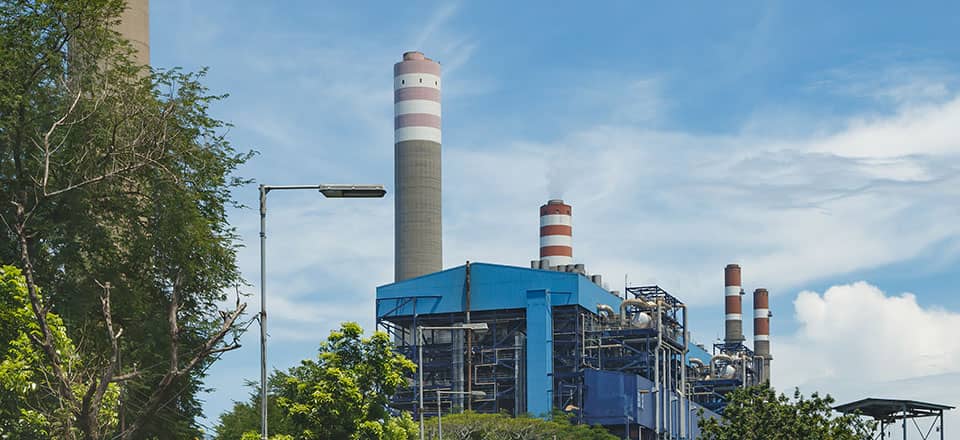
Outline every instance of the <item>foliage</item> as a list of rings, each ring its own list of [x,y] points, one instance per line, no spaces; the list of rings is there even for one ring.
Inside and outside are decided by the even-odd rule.
[[[388,400],[404,382],[404,377],[415,370],[415,364],[393,350],[388,336],[380,331],[367,338],[362,337],[362,328],[355,323],[347,322],[342,324],[339,330],[332,331],[326,341],[322,343],[316,360],[306,360],[285,372],[275,372],[270,378],[269,415],[268,426],[275,435],[287,435],[299,440],[322,439],[393,440],[411,440],[417,438],[419,428],[408,413],[392,414],[387,409]],[[252,394],[248,403],[236,403],[231,411],[221,415],[216,438],[225,440],[237,437],[237,432],[255,439],[259,428],[259,395]]]
[[[388,335],[378,331],[369,338],[362,338],[362,328],[356,323],[348,322],[342,324],[340,329],[332,332],[321,346],[317,360],[305,360],[281,376],[277,403],[294,428],[292,434],[299,439],[414,439],[417,433],[409,415],[396,417],[387,411],[388,398],[405,382],[403,377],[415,370],[415,364],[393,350]]]
[[[0,217],[6,228],[0,230],[0,261],[17,262],[24,272],[30,316],[39,333],[31,342],[51,380],[38,383],[39,391],[61,405],[34,408],[47,417],[66,410],[64,436],[98,438],[112,431],[117,415],[107,410],[118,382],[123,382],[125,427],[123,438],[183,438],[201,435],[195,419],[202,412],[196,398],[205,369],[223,352],[236,347],[237,320],[245,305],[238,302],[229,310],[222,310],[227,291],[243,283],[236,266],[236,234],[226,221],[226,209],[234,204],[229,191],[245,182],[230,176],[250,155],[236,153],[223,135],[227,125],[208,115],[208,108],[223,96],[210,95],[201,83],[204,74],[154,70],[133,63],[130,46],[112,30],[124,5],[122,0],[0,0]],[[75,348],[82,362],[75,363],[57,348],[57,332],[65,328],[73,341],[84,341]]]
[[[254,383],[247,383],[253,390],[247,402],[235,402],[233,408],[219,416],[219,421],[215,429],[214,440],[233,440],[241,438],[247,435],[252,435],[255,440],[260,440],[260,398],[259,387]],[[268,384],[268,426],[271,433],[288,433],[293,432],[293,427],[283,415],[276,403],[277,399],[275,391],[281,378],[275,373],[270,376]]]
[[[556,415],[550,420],[527,417],[514,418],[504,414],[480,414],[467,411],[459,414],[453,414],[442,417],[443,434],[447,438],[470,440],[505,440],[510,439],[549,440],[613,440],[618,438],[599,426],[575,425],[562,415]],[[425,419],[426,437],[433,439],[439,438],[437,418]]]
[[[701,438],[717,440],[774,440],[781,439],[866,440],[871,439],[875,428],[873,423],[865,421],[854,415],[833,416],[832,406],[834,399],[828,395],[821,398],[817,392],[806,398],[796,389],[792,400],[782,393],[778,395],[774,390],[765,385],[735,390],[729,396],[729,402],[719,420],[705,417],[700,419]]]

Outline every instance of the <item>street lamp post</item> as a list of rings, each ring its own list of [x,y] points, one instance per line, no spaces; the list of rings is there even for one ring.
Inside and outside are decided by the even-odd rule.
[[[482,391],[474,391],[470,392],[460,391],[452,391],[440,390],[436,390],[437,395],[438,415],[438,439],[442,440],[442,413],[441,396],[442,394],[453,395],[466,395],[472,397],[479,397],[481,398],[486,396],[486,393]]]
[[[267,211],[266,202],[267,194],[274,190],[317,190],[328,198],[380,198],[386,194],[385,188],[381,185],[331,184],[303,185],[266,185],[260,184],[259,189],[260,241],[261,310],[259,314],[261,359],[260,371],[261,403],[261,440],[268,440],[267,413],[268,415],[266,351],[267,326],[266,297],[266,215]]]
[[[423,330],[449,330],[453,331],[460,330],[466,330],[485,331],[488,327],[486,323],[468,323],[458,326],[449,326],[433,327],[417,326],[417,333],[418,359],[419,409],[420,439],[425,440],[424,417],[424,389],[423,366]]]

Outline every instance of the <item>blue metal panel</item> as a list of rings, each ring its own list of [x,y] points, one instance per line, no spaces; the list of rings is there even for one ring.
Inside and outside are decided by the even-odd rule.
[[[549,417],[552,410],[553,371],[551,293],[545,290],[531,290],[526,293],[526,301],[527,365],[527,412],[535,416]]]
[[[588,310],[595,310],[598,303],[606,304],[618,309],[621,300],[588,280],[585,276],[578,274],[482,263],[472,263],[471,268],[471,311],[514,309],[526,308],[526,294],[528,290],[544,289],[551,293],[553,305],[563,305],[578,304]],[[377,317],[408,316],[416,314],[453,313],[465,311],[465,265],[379,287],[377,287]]]
[[[623,425],[629,423],[636,423],[636,417],[638,410],[638,406],[647,404],[637,398],[638,384],[639,375],[616,372],[597,370],[584,370],[584,390],[585,394],[583,411],[584,421],[589,424],[614,425]],[[648,417],[652,423],[652,412]]]
[[[620,372],[596,370],[584,370],[584,403],[583,414],[585,423],[615,426],[627,423],[638,424],[650,430],[655,429],[655,396],[653,382],[641,376]],[[690,402],[687,423],[687,437],[693,439],[699,436],[698,426],[700,405]],[[673,407],[673,413],[679,416],[678,395],[672,391],[661,391],[670,393],[669,401]],[[675,423],[672,427],[662,426],[664,432],[673,432],[674,436],[679,437],[680,426]],[[704,417],[714,418],[719,416],[704,408]]]

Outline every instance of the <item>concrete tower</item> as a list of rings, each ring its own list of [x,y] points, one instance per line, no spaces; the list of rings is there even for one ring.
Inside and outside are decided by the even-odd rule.
[[[759,288],[754,291],[754,348],[756,356],[762,358],[759,378],[761,382],[770,380],[770,362],[772,358],[770,347],[770,320],[771,314],[769,308],[769,294],[767,289]]]
[[[549,201],[540,207],[540,255],[541,261],[545,261],[547,267],[567,265],[573,263],[572,232],[572,206],[565,204],[563,200],[555,199]]]
[[[729,344],[742,343],[745,339],[743,335],[742,324],[742,292],[741,269],[739,265],[735,264],[728,264],[725,269],[725,343]]]
[[[131,45],[135,50],[134,58],[138,64],[146,66],[150,64],[149,13],[149,0],[126,0],[126,7],[120,17],[120,21],[116,26],[115,30],[120,33],[122,37],[130,41]]]
[[[442,270],[441,185],[441,75],[440,64],[426,57],[421,52],[405,52],[402,61],[394,65],[395,141],[395,280],[398,281]]]

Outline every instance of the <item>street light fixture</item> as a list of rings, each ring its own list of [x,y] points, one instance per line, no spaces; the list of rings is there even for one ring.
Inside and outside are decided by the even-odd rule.
[[[417,328],[418,364],[419,402],[420,439],[425,440],[424,419],[423,413],[424,403],[423,361],[423,330],[452,330],[450,331],[462,330],[486,331],[488,327],[486,323],[466,323],[456,326],[441,326],[437,327],[419,326]]]
[[[260,329],[261,363],[261,378],[260,382],[261,394],[261,440],[268,440],[267,416],[268,412],[266,352],[267,323],[266,302],[266,216],[267,210],[266,199],[269,192],[275,190],[319,190],[326,198],[381,198],[387,193],[383,185],[349,184],[282,185],[266,185],[260,184],[259,189],[260,239],[261,310],[259,314]]]
[[[470,392],[460,391],[454,391],[440,390],[436,390],[437,396],[437,402],[438,408],[437,412],[438,416],[438,440],[442,440],[442,415],[441,396],[442,394],[453,395],[465,395],[473,397],[479,397],[481,398],[486,397],[486,393],[482,391],[474,391]],[[421,418],[422,421],[422,415]]]

